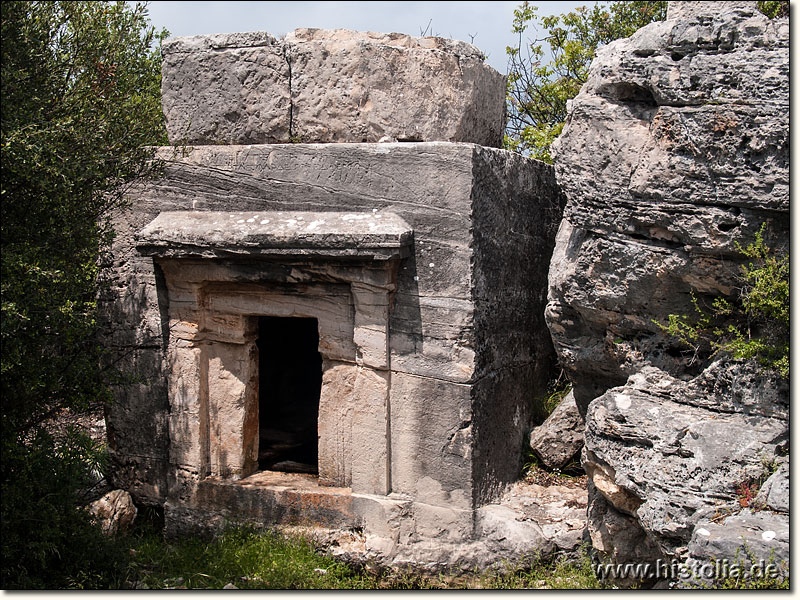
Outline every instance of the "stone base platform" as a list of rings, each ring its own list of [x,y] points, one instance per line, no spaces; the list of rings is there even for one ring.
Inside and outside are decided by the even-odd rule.
[[[352,528],[361,526],[361,518],[353,511],[353,496],[350,488],[332,487],[320,485],[317,476],[308,474],[260,471],[238,481],[214,477],[207,477],[198,483],[195,497],[196,507],[177,506],[170,502],[165,505],[166,536],[173,537],[189,532],[209,535],[222,530],[229,523],[242,523],[286,525],[316,525],[333,528]]]
[[[451,569],[481,569],[517,563],[522,560],[577,551],[585,525],[586,490],[575,486],[541,486],[519,482],[510,487],[498,502],[470,510],[433,506],[394,494],[383,496],[353,493],[350,488],[322,486],[315,475],[262,471],[238,481],[207,477],[198,484],[192,505],[167,502],[165,508],[165,535],[169,538],[191,535],[211,536],[234,524],[251,524],[257,527],[273,527],[286,532],[300,532],[334,555],[356,563],[370,562],[387,567],[412,567],[418,570],[433,572]]]

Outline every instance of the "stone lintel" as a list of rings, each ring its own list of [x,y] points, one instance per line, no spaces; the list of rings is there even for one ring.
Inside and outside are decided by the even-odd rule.
[[[302,212],[290,211],[244,212],[164,211],[137,234],[136,248],[142,255],[163,258],[222,258],[226,257],[343,258],[384,261],[408,256],[413,239],[413,230],[403,219],[390,212]]]

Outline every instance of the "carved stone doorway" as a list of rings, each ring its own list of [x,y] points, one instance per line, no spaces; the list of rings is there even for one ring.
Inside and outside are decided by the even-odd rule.
[[[316,467],[319,484],[351,488],[353,492],[387,495],[391,490],[389,318],[400,259],[409,254],[413,231],[402,219],[389,213],[252,213],[164,212],[139,233],[138,250],[154,259],[162,273],[165,287],[161,309],[169,315],[168,366],[170,457],[175,478],[169,497],[180,496],[207,477],[236,481],[263,470],[290,471]],[[302,362],[305,366],[306,398],[298,411],[287,407],[285,393],[273,394]],[[281,435],[292,437],[304,430],[295,456],[259,456],[260,438],[265,438],[264,450],[276,450]]]

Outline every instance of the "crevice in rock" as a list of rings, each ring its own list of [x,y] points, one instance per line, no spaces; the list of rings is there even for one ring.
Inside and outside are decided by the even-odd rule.
[[[288,71],[289,111],[289,124],[288,128],[289,132],[289,142],[293,141],[295,137],[294,126],[294,110],[293,93],[292,68],[290,52],[290,47],[288,44],[284,44],[283,49],[283,55],[287,65]]]
[[[681,249],[685,246],[684,242],[668,240],[661,238],[653,238],[640,233],[632,232],[626,232],[626,235],[633,240],[640,241],[656,246],[664,248]]]
[[[626,104],[635,104],[656,107],[658,104],[652,92],[646,88],[638,84],[631,82],[615,82],[603,85],[598,88],[598,93],[602,96],[610,100]]]

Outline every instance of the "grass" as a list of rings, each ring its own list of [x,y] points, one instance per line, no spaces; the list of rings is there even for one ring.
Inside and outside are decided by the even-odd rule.
[[[580,561],[531,559],[525,568],[507,568],[503,571],[457,572],[428,575],[404,571],[357,568],[318,553],[311,542],[301,537],[285,537],[274,531],[262,531],[246,528],[234,528],[212,541],[189,539],[168,543],[155,530],[129,538],[133,560],[129,567],[124,587],[142,589],[221,589],[232,584],[239,589],[391,589],[406,590],[429,589],[616,589],[612,582],[604,582],[596,577],[591,561],[584,548]],[[788,589],[788,579],[773,579],[762,577],[757,579],[731,578],[715,582],[713,586],[702,585],[693,587],[720,589]]]
[[[316,553],[312,544],[303,538],[287,539],[275,532],[238,528],[228,530],[219,537],[211,541],[188,539],[167,543],[155,531],[141,535],[132,546],[133,559],[127,579],[130,586],[145,589],[185,588],[194,589],[220,589],[231,583],[241,589],[374,589],[374,578],[333,559]]]
[[[231,584],[240,589],[542,589],[594,589],[604,587],[594,575],[588,557],[578,563],[565,561],[547,562],[531,561],[525,569],[507,569],[503,572],[446,573],[435,575],[354,567],[317,552],[312,542],[299,536],[286,537],[274,531],[261,531],[249,528],[231,528],[214,540],[186,539],[165,543],[156,526],[150,525],[119,541],[130,546],[131,561],[120,587],[143,589],[219,589]]]
[[[538,395],[531,400],[532,418],[534,424],[542,424],[572,389],[571,384],[562,369],[559,375],[548,384],[547,391],[542,395]]]
[[[544,398],[543,402],[545,413],[549,416],[558,406],[569,393],[572,389],[572,385],[567,379],[564,383],[556,381],[553,385],[549,394]]]

